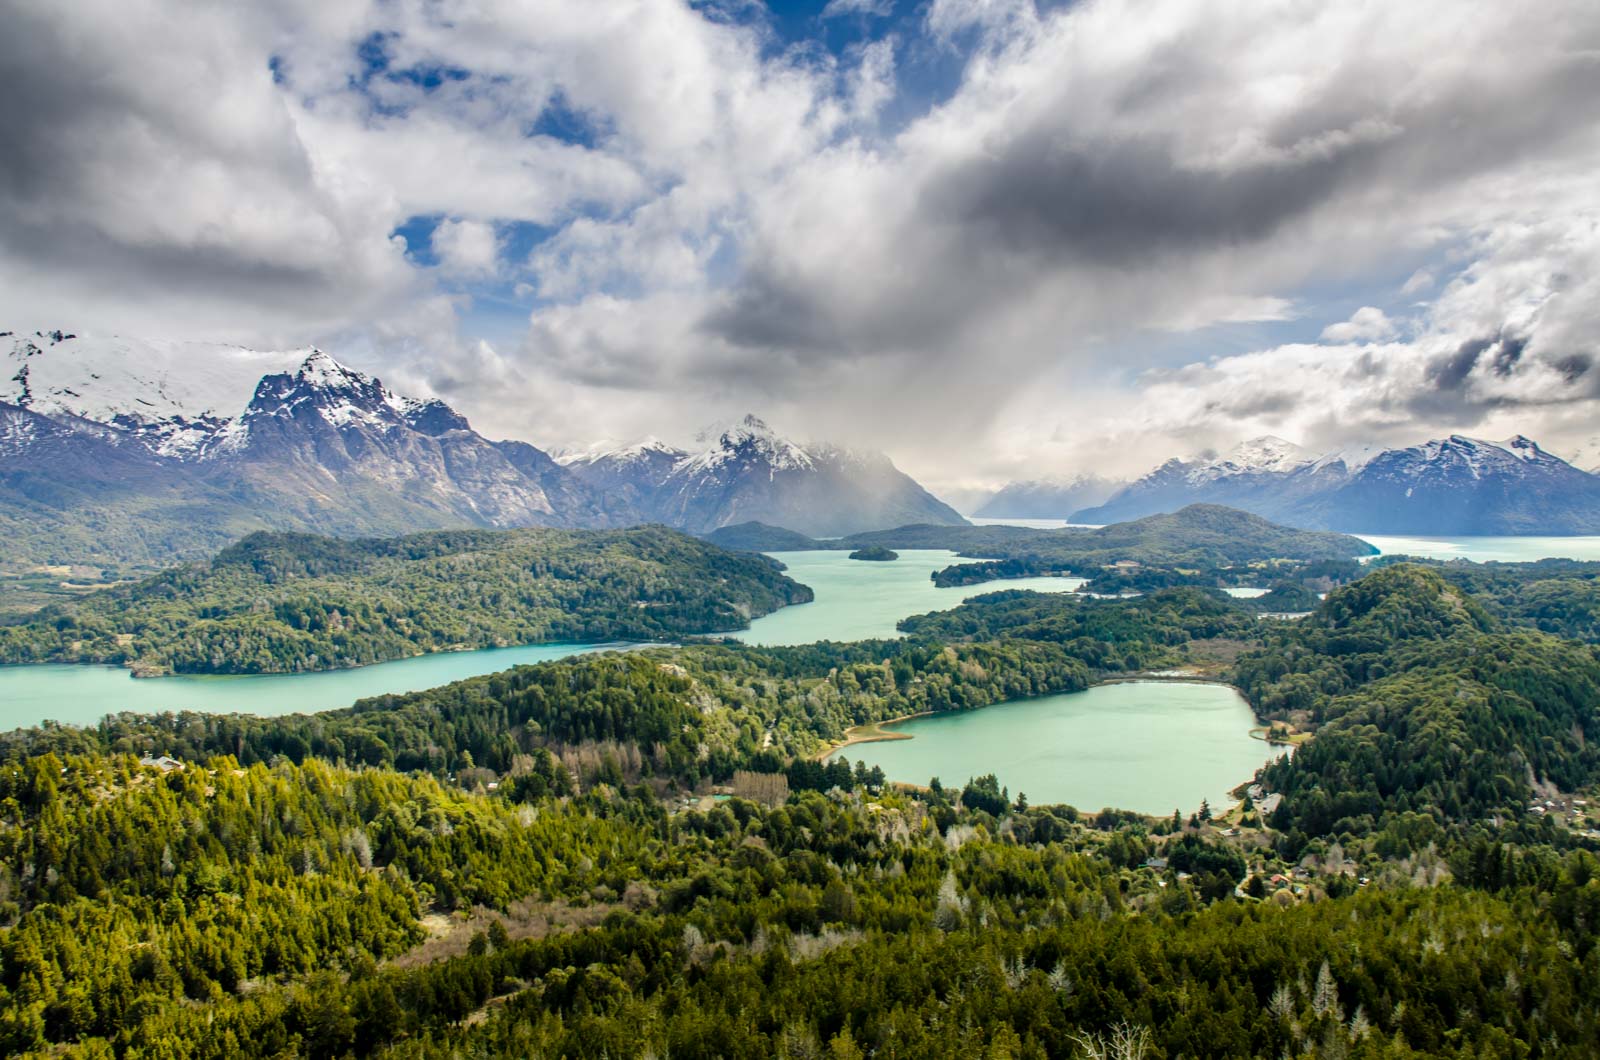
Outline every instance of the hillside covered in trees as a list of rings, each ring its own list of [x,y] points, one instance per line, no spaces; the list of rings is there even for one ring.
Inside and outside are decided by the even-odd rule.
[[[1582,640],[1533,631],[1434,567],[1396,563],[1334,589],[1309,619],[1272,621],[1213,589],[1179,585],[1121,601],[1006,590],[901,623],[905,639],[778,648],[703,643],[569,659],[304,717],[114,716],[93,729],[50,727],[0,736],[0,1048],[17,1053],[70,1046],[176,1056],[619,1056],[1590,1056],[1599,1048],[1600,846],[1581,804],[1599,794],[1600,654]],[[872,771],[815,755],[850,726],[924,710],[964,710],[1022,696],[1081,689],[1102,676],[1197,664],[1229,677],[1267,720],[1314,736],[1256,778],[1263,802],[1160,820],[1110,809],[1029,806],[991,777],[932,777],[923,789],[891,789]],[[1572,815],[1529,809],[1558,791]]]
[[[557,641],[651,640],[744,629],[752,617],[813,598],[810,590],[783,575],[778,565],[764,557],[728,551],[660,526],[619,531],[489,530],[432,532],[395,538],[350,540],[299,534],[255,534],[219,553],[209,562],[182,566],[142,581],[47,608],[22,625],[0,626],[0,662],[100,662],[126,664],[143,673],[284,673],[362,665],[434,651]]]
[[[1592,983],[1598,866],[1592,854],[1530,843],[1512,881],[1451,883],[1441,861],[1418,860],[1419,883],[1395,860],[1365,889],[1334,875],[1312,897],[1279,890],[1257,899],[1265,871],[1196,829],[1162,836],[1137,823],[1049,808],[964,807],[952,791],[797,793],[775,808],[736,798],[709,810],[676,811],[643,789],[600,784],[582,794],[468,793],[430,780],[312,763],[241,768],[226,757],[164,771],[121,755],[17,760],[0,773],[0,869],[6,884],[0,952],[0,1048],[13,1055],[57,1049],[176,1057],[313,1056],[1086,1056],[1120,1038],[1139,1056],[1589,1056],[1600,1045]],[[1175,866],[1142,867],[1137,849],[1158,842]]]

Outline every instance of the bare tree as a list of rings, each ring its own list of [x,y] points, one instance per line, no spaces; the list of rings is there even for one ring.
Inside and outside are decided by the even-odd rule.
[[[1153,1047],[1150,1031],[1144,1027],[1134,1027],[1124,1022],[1116,1025],[1106,1035],[1086,1033],[1072,1036],[1084,1060],[1143,1060]]]

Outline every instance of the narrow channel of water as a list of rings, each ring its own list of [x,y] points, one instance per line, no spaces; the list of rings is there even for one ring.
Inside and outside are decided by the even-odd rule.
[[[625,643],[597,645],[555,643],[529,646],[433,654],[354,669],[312,673],[251,676],[178,676],[135,680],[123,667],[54,665],[0,667],[0,731],[52,721],[83,725],[97,723],[104,715],[126,711],[149,713],[186,711],[275,715],[342,708],[368,696],[428,689],[465,678],[592,651],[631,647]],[[1060,592],[1081,584],[1081,579],[1026,579],[947,589],[934,587],[930,573],[961,560],[948,550],[906,551],[897,562],[850,561],[844,551],[780,553],[792,576],[816,590],[817,602],[783,609],[754,622],[743,638],[758,644],[799,644],[823,639],[844,640],[897,636],[895,623],[909,615],[952,607],[968,596],[1003,588],[1036,588]]]
[[[137,680],[124,668],[107,666],[43,665],[0,667],[0,731],[51,721],[82,725],[96,724],[105,715],[126,711],[142,713],[190,711],[251,714],[267,716],[342,708],[368,696],[428,689],[473,676],[587,652],[630,647],[627,643],[599,644],[554,643],[464,652],[443,652],[352,669],[308,673],[249,676],[175,676]]]

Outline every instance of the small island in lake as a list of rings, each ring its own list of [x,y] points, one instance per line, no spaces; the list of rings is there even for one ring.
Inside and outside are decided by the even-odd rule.
[[[868,546],[849,553],[848,558],[853,560],[874,561],[893,561],[899,558],[898,553],[881,546]]]

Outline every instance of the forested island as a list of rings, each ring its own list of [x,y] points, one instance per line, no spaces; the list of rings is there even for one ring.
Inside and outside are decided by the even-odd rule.
[[[790,579],[767,557],[728,551],[662,526],[617,531],[515,530],[441,531],[394,538],[350,540],[302,534],[254,534],[203,563],[182,566],[144,580],[46,608],[21,625],[0,626],[0,663],[63,662],[125,664],[142,674],[179,673],[210,674],[289,673],[363,665],[430,652],[558,641],[652,640],[745,629],[751,618],[813,598],[810,589]]]
[[[896,549],[940,549],[954,551],[965,560],[936,571],[932,577],[938,586],[974,585],[999,579],[1071,574],[1088,578],[1087,591],[1106,594],[1147,591],[1180,585],[1223,586],[1286,582],[1285,593],[1297,582],[1319,582],[1324,589],[1357,575],[1358,559],[1377,555],[1373,545],[1350,535],[1285,527],[1248,513],[1218,505],[1194,504],[1177,511],[1097,528],[1040,529],[1002,525],[972,526],[922,524],[856,534],[830,541],[816,540],[779,527],[753,522],[721,528],[707,538],[722,547],[751,551],[849,550],[852,557]],[[1273,611],[1305,610],[1306,596],[1276,597],[1262,607]]]
[[[894,561],[899,559],[898,553],[880,546],[873,546],[854,550],[847,557],[852,560],[880,562]]]

